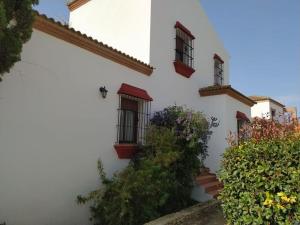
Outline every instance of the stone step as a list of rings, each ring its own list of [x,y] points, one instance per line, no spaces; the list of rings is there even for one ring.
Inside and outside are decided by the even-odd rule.
[[[217,199],[218,196],[222,190],[220,189],[218,190],[216,190],[208,192],[206,192],[214,198]]]
[[[210,195],[214,198],[218,198],[217,197],[223,188],[223,184],[219,181],[216,175],[216,174],[210,172],[210,169],[206,167],[202,167],[200,171],[200,175],[196,178],[197,183],[204,188],[205,192]]]
[[[223,187],[222,183],[217,180],[215,180],[215,181],[207,183],[203,185],[202,185],[205,189],[206,192],[217,190],[222,189],[222,185]]]
[[[201,175],[196,178],[198,184],[201,185],[211,182],[216,181],[214,180],[218,180],[217,179],[215,175],[208,174],[210,175]]]

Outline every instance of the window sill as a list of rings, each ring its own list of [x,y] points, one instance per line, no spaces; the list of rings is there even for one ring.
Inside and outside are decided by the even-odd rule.
[[[138,145],[134,144],[115,144],[114,147],[118,155],[118,158],[121,159],[131,159],[139,149]]]
[[[174,63],[175,71],[179,74],[180,74],[185,77],[188,78],[192,77],[191,76],[195,71],[194,69],[190,67],[179,61],[174,61]]]

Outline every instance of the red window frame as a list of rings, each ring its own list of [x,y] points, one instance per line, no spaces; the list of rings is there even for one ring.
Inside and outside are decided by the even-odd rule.
[[[195,72],[194,67],[194,40],[195,38],[190,31],[179,22],[177,21],[175,25],[176,32],[175,43],[175,62],[174,60],[175,71],[180,74],[188,78]]]
[[[216,54],[214,56],[214,85],[220,85],[220,86],[224,85],[224,62],[220,56]]]

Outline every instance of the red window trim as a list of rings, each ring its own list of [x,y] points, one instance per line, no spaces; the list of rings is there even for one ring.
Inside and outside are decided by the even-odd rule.
[[[248,117],[247,118],[246,114],[239,111],[237,111],[236,116],[237,119],[240,120],[248,121],[249,122],[250,121]]]
[[[188,78],[192,77],[191,76],[195,71],[194,69],[186,65],[180,61],[176,60],[174,63],[175,71],[179,74],[180,74],[185,77]]]
[[[138,145],[134,144],[115,144],[114,147],[117,153],[119,159],[131,159],[139,150],[139,149]]]
[[[123,94],[138,98],[142,99],[146,101],[153,101],[152,97],[148,94],[146,90],[136,87],[133,86],[125,83],[123,83],[118,91],[118,94]]]
[[[184,26],[178,21],[177,21],[175,25],[175,28],[178,28],[182,30],[183,31],[194,40],[195,38],[195,37],[191,32],[191,31]]]
[[[217,54],[214,54],[214,59],[217,60],[218,60],[222,63],[224,63],[224,62],[221,57]]]

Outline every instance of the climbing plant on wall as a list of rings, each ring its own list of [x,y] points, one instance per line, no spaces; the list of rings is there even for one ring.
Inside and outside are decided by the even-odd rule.
[[[38,4],[38,0],[0,0],[0,82],[2,79],[2,77],[5,72],[9,72],[10,68],[14,65],[14,63],[20,60],[20,56],[22,49],[23,44],[29,40],[31,36],[32,30],[32,25],[34,17],[34,12],[32,8],[33,5]]]

